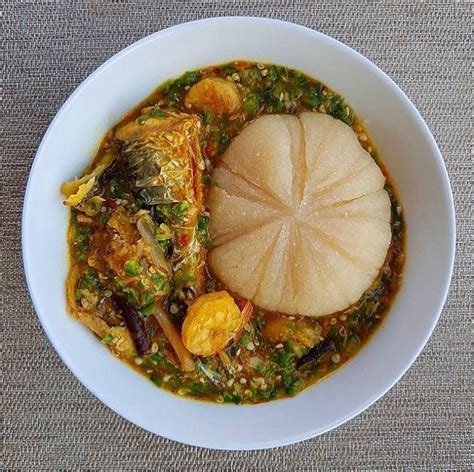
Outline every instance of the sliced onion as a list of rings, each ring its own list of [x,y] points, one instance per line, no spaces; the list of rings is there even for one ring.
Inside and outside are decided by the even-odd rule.
[[[173,273],[169,262],[166,258],[162,248],[156,241],[155,236],[156,225],[148,214],[140,216],[137,222],[137,228],[140,234],[150,248],[153,261],[157,267],[163,270],[169,277]]]
[[[181,363],[183,371],[190,372],[195,371],[195,363],[191,353],[187,350],[182,341],[180,333],[164,309],[160,305],[154,314],[155,317],[164,333],[177,355]]]
[[[60,190],[65,196],[70,197],[74,194],[78,193],[81,186],[83,186],[87,184],[91,185],[90,183],[94,177],[94,182],[99,179],[99,178],[113,161],[114,157],[113,152],[107,152],[103,157],[96,167],[89,173],[77,179],[63,183]],[[81,199],[74,204],[74,205],[80,202]],[[83,197],[86,195],[84,193]]]

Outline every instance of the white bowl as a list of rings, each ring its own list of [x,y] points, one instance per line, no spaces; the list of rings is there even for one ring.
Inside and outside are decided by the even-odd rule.
[[[321,434],[343,423],[361,412],[391,388],[415,360],[430,336],[444,304],[452,272],[455,242],[455,225],[452,195],[443,159],[427,126],[411,102],[390,78],[364,57],[337,41],[307,28],[279,21],[253,18],[217,18],[189,23],[164,30],[143,39],[114,56],[83,82],[62,107],[50,126],[38,150],[29,178],[24,205],[22,234],[24,264],[30,293],[39,318],[55,349],[76,377],[105,404],[130,421],[154,433],[188,444],[221,449],[256,449],[285,445]],[[245,59],[280,64],[299,69],[324,82],[347,98],[358,114],[364,118],[399,191],[407,222],[407,256],[403,285],[386,321],[370,343],[351,362],[325,381],[293,398],[255,406],[235,406],[204,403],[175,396],[159,389],[112,356],[90,332],[67,314],[64,283],[67,272],[66,226],[68,214],[58,190],[61,183],[78,175],[89,162],[105,132],[163,81],[189,70],[236,59]]]

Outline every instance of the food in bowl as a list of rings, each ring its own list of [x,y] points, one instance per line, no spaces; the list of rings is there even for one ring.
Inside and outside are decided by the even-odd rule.
[[[94,332],[111,352],[152,380],[157,385],[178,394],[217,402],[256,403],[292,396],[328,375],[357,353],[382,322],[399,287],[402,274],[405,225],[393,183],[366,131],[364,124],[342,97],[325,85],[300,72],[281,66],[240,61],[187,73],[164,84],[108,132],[84,177],[63,184],[61,189],[70,208],[69,241],[71,267],[66,283],[68,307],[72,314]]]

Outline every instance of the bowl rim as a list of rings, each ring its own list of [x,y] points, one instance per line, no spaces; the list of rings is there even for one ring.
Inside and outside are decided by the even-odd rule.
[[[29,216],[29,206],[31,199],[31,184],[35,170],[47,141],[66,110],[86,86],[105,69],[143,45],[165,35],[198,25],[203,27],[215,23],[244,21],[259,24],[271,24],[301,31],[315,38],[321,38],[335,46],[346,50],[379,76],[388,82],[403,104],[414,116],[421,131],[429,146],[437,165],[446,195],[446,206],[449,213],[449,258],[449,270],[445,278],[445,285],[441,293],[436,311],[433,315],[430,326],[410,361],[400,369],[398,373],[386,387],[372,396],[348,414],[329,425],[323,431],[315,430],[287,437],[283,440],[271,440],[248,447],[222,447],[213,440],[204,440],[200,442],[187,441],[160,431],[159,435],[172,440],[199,447],[228,450],[251,450],[272,448],[295,443],[318,436],[335,428],[355,417],[376,402],[394,386],[412,365],[426,345],[434,330],[444,307],[449,290],[454,266],[456,238],[456,224],[454,200],[448,174],[442,155],[432,134],[420,113],[400,87],[381,69],[360,53],[341,42],[319,31],[291,22],[261,17],[243,16],[222,16],[202,19],[179,24],[157,31],[131,44],[110,57],[84,79],[62,105],[49,125],[39,145],[29,172],[22,209],[21,236],[23,263],[28,290],[37,316],[43,329],[56,352],[68,368],[84,387],[109,408],[125,419],[155,434],[158,434],[139,424],[128,415],[111,406],[75,366],[67,354],[59,348],[56,336],[44,320],[44,315],[40,312],[32,282],[34,276],[29,265],[30,254],[26,243],[27,233],[26,228]]]

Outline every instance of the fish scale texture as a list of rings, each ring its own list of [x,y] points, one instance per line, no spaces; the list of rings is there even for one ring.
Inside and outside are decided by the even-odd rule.
[[[2,227],[0,296],[2,351],[2,469],[7,470],[121,470],[196,471],[423,470],[472,470],[471,340],[469,321],[473,314],[472,201],[472,93],[469,83],[472,73],[472,3],[465,1],[395,1],[217,0],[113,1],[102,0],[58,1],[7,0],[2,7],[2,68],[3,72],[0,194]],[[457,212],[457,254],[452,284],[444,312],[427,346],[412,368],[389,393],[357,418],[322,436],[290,447],[254,452],[221,452],[186,446],[152,435],[131,424],[103,405],[74,378],[53,350],[37,319],[28,295],[22,268],[20,237],[21,209],[28,172],[42,136],[61,104],[92,71],[125,46],[164,27],[204,17],[227,15],[248,15],[272,17],[296,22],[330,35],[361,52],[391,76],[408,95],[427,122],[443,154],[450,176]]]

